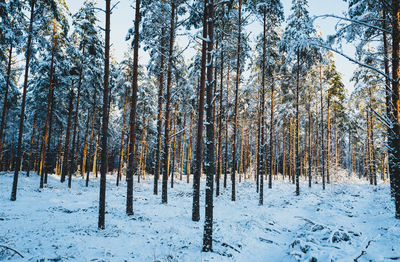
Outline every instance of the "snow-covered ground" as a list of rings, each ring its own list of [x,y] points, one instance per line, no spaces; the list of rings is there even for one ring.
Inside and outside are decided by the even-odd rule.
[[[400,258],[400,221],[395,219],[388,184],[381,184],[374,188],[365,182],[355,180],[328,185],[324,192],[320,184],[314,184],[310,190],[304,181],[301,185],[301,196],[295,197],[293,184],[281,181],[274,181],[273,189],[265,189],[264,206],[259,206],[254,182],[243,182],[237,186],[237,202],[230,202],[230,187],[222,191],[222,195],[214,200],[214,253],[201,253],[204,212],[204,181],[202,181],[201,211],[202,219],[198,222],[191,222],[192,184],[177,180],[174,189],[169,188],[168,204],[161,204],[160,195],[154,197],[152,178],[134,184],[134,217],[125,216],[126,187],[123,180],[120,187],[115,187],[115,176],[109,176],[107,181],[106,230],[97,230],[99,180],[92,177],[89,188],[85,187],[82,178],[74,178],[71,190],[67,188],[67,183],[61,184],[57,176],[50,176],[47,188],[39,190],[39,178],[35,173],[28,178],[21,172],[17,201],[9,201],[13,173],[0,173],[0,244],[18,250],[24,258],[7,249],[0,247],[0,260],[57,261],[279,261],[318,261],[349,261],[392,261]]]

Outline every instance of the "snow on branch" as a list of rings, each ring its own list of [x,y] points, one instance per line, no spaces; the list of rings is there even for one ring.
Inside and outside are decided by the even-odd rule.
[[[338,50],[333,48],[329,46],[324,45],[318,42],[314,42],[314,45],[318,46],[318,47],[326,49],[336,53],[344,57],[350,61],[363,67],[370,69],[386,78],[388,78],[391,82],[392,80],[392,79],[389,75],[385,74],[382,70],[380,70],[377,68],[364,63],[362,63],[351,57]]]

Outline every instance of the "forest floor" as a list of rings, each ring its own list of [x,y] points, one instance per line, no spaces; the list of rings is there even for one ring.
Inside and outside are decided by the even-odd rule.
[[[115,186],[115,176],[107,176],[106,230],[97,230],[99,187],[99,180],[92,177],[88,189],[82,179],[77,177],[73,179],[72,189],[67,189],[67,183],[61,184],[58,176],[50,175],[47,188],[39,189],[39,178],[34,172],[28,179],[24,172],[20,173],[17,201],[9,201],[13,173],[3,171],[0,175],[0,260],[47,261],[255,261],[355,261],[391,261],[400,259],[400,221],[394,218],[394,209],[388,183],[382,183],[375,187],[357,179],[332,183],[323,191],[320,184],[313,184],[313,188],[308,188],[306,182],[302,181],[300,196],[295,196],[295,186],[285,181],[274,181],[272,190],[265,187],[264,206],[259,206],[254,182],[246,181],[237,185],[237,202],[231,202],[230,187],[223,189],[220,196],[214,199],[214,253],[201,253],[204,216],[204,180],[201,186],[201,221],[191,222],[192,192],[192,183],[188,184],[184,181],[176,181],[174,189],[168,188],[168,204],[161,204],[161,195],[154,196],[152,177],[134,184],[134,216],[125,216],[126,186],[123,180],[119,188]],[[21,254],[23,258],[4,246],[14,249]]]

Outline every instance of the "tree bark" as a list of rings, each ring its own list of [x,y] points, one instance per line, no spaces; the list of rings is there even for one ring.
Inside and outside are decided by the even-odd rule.
[[[266,86],[265,79],[265,72],[266,68],[265,67],[266,45],[266,8],[264,5],[263,16],[263,47],[262,56],[263,54],[262,63],[262,79],[261,102],[261,109],[260,107],[261,112],[260,117],[261,115],[260,124],[260,135],[259,166],[260,170],[259,171],[259,205],[263,205],[263,198],[264,180],[264,176],[266,164],[265,159],[265,84]],[[271,188],[272,186],[272,180],[271,182]]]
[[[311,189],[312,179],[311,175],[312,167],[312,159],[311,134],[312,130],[311,129],[311,91],[309,90],[308,109],[308,184]]]
[[[230,72],[230,62],[228,62],[226,88],[226,101],[225,120],[225,165],[224,176],[223,187],[226,188],[227,186],[227,180],[229,165],[228,145],[229,133],[228,127],[229,119],[229,92]],[[229,58],[228,61],[230,60]]]
[[[184,159],[185,153],[184,155],[185,149],[185,143],[186,127],[186,114],[184,115],[183,130],[182,139],[181,156],[181,161],[180,166],[181,164],[180,177],[181,182],[183,178],[184,164]]]
[[[68,116],[67,125],[65,142],[64,147],[63,169],[62,173],[63,173],[64,177],[70,160],[69,156],[70,150],[70,130],[71,122],[73,107],[73,89],[71,89],[70,94],[70,98],[68,110]],[[70,172],[68,180],[68,187],[71,188],[72,176]]]
[[[135,12],[134,33],[134,41],[133,45],[134,47],[133,68],[132,91],[130,119],[130,128],[129,157],[129,161],[126,180],[127,182],[127,189],[126,212],[128,216],[133,215],[133,179],[134,173],[136,169],[135,150],[134,151],[135,145],[136,135],[136,112],[137,100],[138,78],[138,69],[139,47],[139,34],[140,12],[140,0],[136,0]]]
[[[231,178],[232,184],[232,193],[231,200],[234,201],[236,200],[236,181],[237,151],[237,133],[238,105],[239,95],[240,73],[240,67],[241,45],[241,40],[242,6],[242,0],[239,0],[238,12],[238,42],[237,46],[236,77],[235,102],[234,123],[233,139],[232,170]]]
[[[119,163],[117,177],[116,186],[119,186],[119,181],[121,180],[122,170],[124,162],[124,152],[125,132],[125,127],[126,115],[128,96],[128,89],[125,90],[124,103],[123,112],[122,119],[123,117],[122,123],[122,127],[121,140],[120,144],[121,144],[120,148],[119,159]]]
[[[173,153],[172,160],[172,165],[170,173],[171,175],[171,188],[173,188],[174,184],[174,174],[175,164],[176,146],[176,128],[177,114],[178,106],[179,105],[175,104],[174,119],[173,135],[172,150],[172,155]]]
[[[212,251],[213,217],[213,195],[214,185],[215,163],[214,140],[214,127],[213,112],[214,108],[213,103],[213,85],[215,80],[213,78],[213,49],[214,27],[214,0],[206,0],[208,9],[207,13],[207,31],[208,35],[207,52],[207,90],[206,98],[207,102],[206,111],[206,141],[205,170],[206,174],[205,211],[205,218],[203,242],[203,251],[208,252]]]
[[[204,40],[202,41],[201,72],[200,79],[199,98],[198,115],[197,132],[196,141],[195,160],[195,164],[193,182],[193,198],[192,217],[192,221],[200,221],[200,206],[199,202],[200,194],[200,181],[202,162],[203,133],[204,104],[205,87],[206,69],[206,54],[207,44]],[[208,39],[207,38],[207,10],[207,1],[204,1],[203,27],[203,39]]]
[[[173,52],[174,39],[175,31],[175,4],[174,0],[171,0],[171,16],[170,25],[169,46],[168,61],[167,78],[166,95],[165,118],[164,134],[165,138],[164,143],[164,167],[162,181],[162,203],[168,203],[168,197],[167,193],[168,187],[168,169],[169,163],[170,141],[170,134],[169,136],[170,130],[169,124],[170,118],[170,96],[172,81]]]
[[[29,177],[31,168],[31,163],[33,147],[34,137],[35,136],[36,126],[37,114],[35,113],[34,119],[32,132],[30,144],[30,149],[28,162],[27,173],[27,177]]]
[[[3,142],[3,133],[6,125],[5,123],[7,111],[8,96],[9,90],[10,80],[11,74],[12,54],[13,46],[13,42],[11,41],[10,45],[8,58],[7,73],[5,90],[3,106],[1,119],[0,132],[0,157],[2,156]],[[28,171],[27,176],[29,176],[29,172]],[[29,166],[28,169],[29,171]]]
[[[300,164],[300,140],[299,142],[300,137],[299,133],[300,133],[299,113],[299,109],[300,83],[300,52],[298,48],[297,53],[297,74],[296,95],[296,121],[295,142],[295,147],[296,167],[296,194],[297,196],[301,193],[300,192],[299,180],[301,167]]]
[[[322,67],[320,64],[320,94],[321,114],[321,121],[320,125],[321,133],[321,154],[322,174],[322,185],[324,191],[325,189],[325,159],[324,140],[324,123],[323,112],[324,114],[323,105],[323,92],[322,73]]]
[[[109,116],[108,112],[109,100],[108,102],[109,90],[109,64],[110,42],[110,17],[111,9],[110,5],[112,0],[106,0],[106,10],[105,33],[105,56],[104,79],[103,97],[102,120],[102,127],[101,131],[102,135],[101,144],[101,172],[100,183],[99,206],[99,210],[98,229],[105,229],[105,208],[106,186],[107,159],[107,152],[108,124]]]
[[[223,103],[223,85],[224,75],[223,77],[224,69],[224,33],[221,33],[221,37],[220,60],[220,80],[219,103],[219,107],[218,128],[219,130],[218,135],[218,164],[216,178],[216,196],[220,196],[220,180],[222,169],[222,133],[223,127],[222,129]],[[224,32],[224,17],[222,17],[221,31]],[[223,4],[222,11],[222,16],[226,15],[225,14],[225,7]]]
[[[49,126],[51,126],[53,101],[54,92],[53,83],[54,60],[55,52],[55,35],[56,31],[55,22],[53,19],[53,26],[52,45],[51,60],[50,64],[49,81],[49,85],[47,110],[45,123],[42,140],[43,148],[41,159],[42,164],[43,168],[41,173],[40,182],[40,188],[43,188],[45,182],[44,179],[45,173],[47,173],[48,160],[48,152],[47,152],[50,147],[47,148],[47,143],[51,144],[50,143],[50,130]],[[60,181],[63,182],[65,181]]]
[[[93,105],[91,120],[92,122],[91,126],[91,130],[89,142],[89,161],[85,161],[88,163],[91,163],[89,162],[92,158],[93,150],[94,128],[95,116],[96,112],[95,101]],[[86,179],[85,186],[88,187],[89,180],[90,176],[90,166],[89,164],[87,170],[86,175]],[[92,160],[92,171],[95,166],[96,166],[97,150],[97,143],[96,146],[95,158],[96,159]],[[96,95],[94,98],[94,102],[96,99]]]
[[[89,128],[90,119],[90,115],[89,110],[88,111],[85,128],[84,142],[82,155],[81,170],[81,175],[83,179],[86,172],[87,164],[88,160],[87,162],[88,155],[87,157],[88,146],[89,146],[90,148],[91,144],[88,145]],[[93,128],[94,123],[92,121],[92,130]],[[91,140],[90,142],[92,142]],[[88,169],[89,171],[89,168]]]
[[[154,178],[154,190],[153,194],[156,195],[158,194],[158,180],[160,175],[161,167],[161,159],[162,151],[161,153],[162,135],[162,114],[163,100],[164,78],[164,63],[165,49],[164,45],[165,39],[164,35],[165,33],[165,26],[161,29],[160,58],[159,86],[158,101],[158,108],[157,131],[157,143],[156,158]]]

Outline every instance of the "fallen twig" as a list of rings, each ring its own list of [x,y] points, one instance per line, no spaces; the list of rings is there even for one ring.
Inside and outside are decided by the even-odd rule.
[[[14,252],[23,258],[25,257],[21,254],[21,253],[14,249],[4,245],[0,245],[0,247],[10,250]]]
[[[222,243],[221,246],[226,247],[228,247],[234,250],[239,253],[240,253],[240,251],[234,247],[226,243]]]
[[[369,246],[373,240],[369,240],[371,241],[368,241],[367,246],[366,244],[365,250],[362,250],[361,254],[353,260],[355,261],[356,262],[357,262],[359,258],[366,254],[366,252],[367,254],[366,249],[368,249]]]

